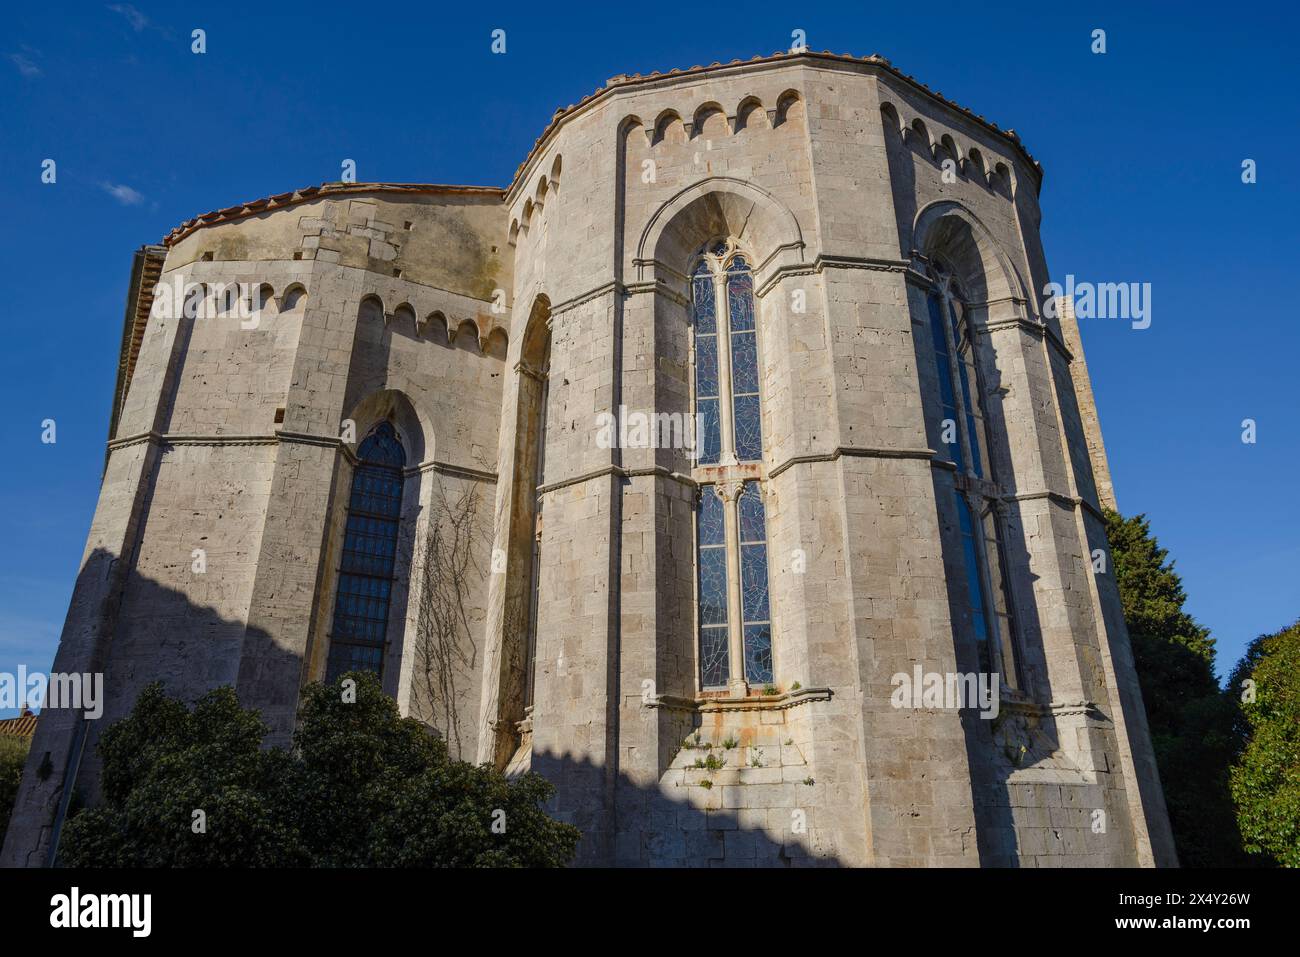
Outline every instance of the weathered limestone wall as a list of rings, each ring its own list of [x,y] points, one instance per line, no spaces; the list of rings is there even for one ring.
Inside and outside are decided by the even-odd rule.
[[[343,420],[355,415],[357,441],[386,413],[398,417],[409,461],[401,594],[384,681],[405,709],[422,715],[471,756],[475,749],[481,635],[450,633],[434,642],[454,673],[436,678],[448,699],[431,705],[419,645],[422,581],[409,570],[431,528],[452,525],[452,512],[475,500],[462,619],[481,629],[503,361],[508,342],[510,272],[499,192],[460,195],[381,190],[355,191],[200,228],[172,243],[159,284],[178,291],[204,284],[188,316],[179,310],[186,296],[155,297],[109,455],[99,507],[55,670],[104,672],[108,701],[102,721],[84,723],[77,714],[50,712],[40,721],[37,764],[48,754],[56,773],[43,783],[32,773],[3,862],[43,863],[53,823],[70,779],[93,800],[97,767],[93,749],[101,728],[128,712],[141,688],[155,679],[187,700],[221,684],[235,684],[244,703],[261,708],[280,741],[290,732],[299,686],[322,673],[355,443],[341,441]],[[217,291],[234,282],[266,292],[258,317],[232,310]]]
[[[1037,172],[1011,142],[896,80],[829,68],[745,70],[634,87],[576,116],[540,148],[507,201],[517,222],[517,303],[546,297],[553,325],[537,695],[531,723],[533,767],[544,753],[562,784],[557,808],[589,829],[588,859],[650,864],[830,861],[877,864],[1150,862],[1149,838],[1127,779],[1105,649],[1127,640],[1101,614],[1108,586],[1092,582],[1082,509],[1095,498],[1076,408],[1058,395],[1072,371],[1058,322],[1043,320],[1032,292],[1046,275],[1035,231]],[[702,772],[677,736],[693,730],[716,747],[729,736],[754,749],[775,713],[670,708],[669,699],[694,697],[693,626],[679,610],[693,573],[682,538],[690,524],[689,465],[660,450],[592,448],[596,412],[617,407],[676,412],[690,403],[684,271],[704,241],[729,234],[746,244],[758,267],[769,532],[779,688],[826,688],[830,699],[792,703],[778,717],[800,762]],[[971,275],[990,419],[1002,441],[991,451],[1008,503],[1007,527],[1028,686],[1024,704],[998,727],[953,712],[893,710],[890,677],[897,672],[972,670],[975,654],[951,481],[932,459],[934,418],[924,407],[937,388],[914,256],[940,253]],[[539,204],[530,180],[562,154],[565,184]],[[588,656],[581,693],[557,668],[575,646]],[[798,767],[801,788],[765,792],[757,780]],[[1034,767],[1019,768],[1006,755],[1021,741]],[[579,524],[587,531],[585,556],[570,551]],[[793,810],[810,826],[797,839],[789,826]],[[788,556],[807,554],[807,572],[793,573]],[[605,706],[589,700],[594,680]]]

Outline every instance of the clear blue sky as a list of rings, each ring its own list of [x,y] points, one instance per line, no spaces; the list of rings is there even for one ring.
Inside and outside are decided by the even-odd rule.
[[[1126,4],[950,4],[609,4],[567,10],[560,4],[136,3],[11,5],[0,29],[0,172],[7,223],[0,230],[0,263],[9,329],[0,362],[5,411],[0,426],[7,462],[0,479],[0,671],[50,667],[96,500],[132,251],[197,213],[338,177],[345,157],[357,160],[359,180],[505,185],[555,109],[574,102],[616,74],[686,67],[784,49],[801,28],[813,49],[887,56],[904,71],[1021,136],[1046,169],[1042,230],[1052,277],[1153,283],[1153,326],[1137,332],[1121,321],[1085,320],[1083,334],[1121,508],[1147,514],[1186,582],[1190,609],[1217,637],[1224,673],[1251,639],[1300,617],[1300,436],[1295,305],[1300,135],[1294,41],[1300,23],[1292,5],[1182,3],[1135,11]],[[1258,161],[1258,185],[1240,183],[1244,158]],[[1240,442],[1242,419],[1258,421],[1258,444]],[[1108,53],[1090,53],[1092,29],[1107,30]],[[57,445],[40,443],[41,421],[57,420]],[[494,28],[507,30],[507,55],[489,52]],[[45,158],[57,160],[57,185],[39,182]],[[207,30],[207,54],[190,53],[190,33]]]

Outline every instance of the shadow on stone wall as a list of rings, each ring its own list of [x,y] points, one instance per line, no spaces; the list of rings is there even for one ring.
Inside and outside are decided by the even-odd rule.
[[[581,866],[656,867],[835,867],[843,865],[830,848],[823,846],[817,828],[817,808],[754,809],[722,805],[744,803],[752,786],[716,786],[712,789],[684,788],[675,790],[698,792],[698,802],[679,801],[666,795],[658,786],[638,784],[626,775],[569,754],[538,752],[532,756],[532,769],[557,786],[557,794],[546,808],[553,817],[579,827],[583,834],[575,864]],[[806,833],[795,833],[795,810],[805,810]]]
[[[100,548],[90,554],[79,575],[54,668],[55,672],[104,672],[104,708],[101,718],[87,722],[76,709],[45,708],[37,725],[0,866],[42,866],[48,864],[52,830],[71,798],[78,805],[96,803],[102,766],[95,749],[105,727],[129,714],[141,690],[155,680],[162,682],[167,693],[191,702],[211,689],[231,683],[241,653],[276,657],[288,687],[236,687],[242,705],[253,708],[296,706],[302,665],[300,655],[279,646],[269,635],[191,601],[183,591],[123,569],[116,556]],[[791,809],[773,811],[721,806],[745,801],[745,787],[716,787],[711,794],[699,788],[702,807],[668,798],[655,786],[637,785],[627,776],[574,756],[538,753],[532,767],[558,787],[548,812],[583,829],[577,865],[737,867],[835,866],[835,856],[816,847],[816,811],[807,810],[807,834],[793,833]],[[133,609],[148,609],[149,615],[122,616],[124,592]]]
[[[57,674],[102,674],[102,713],[98,719],[85,719],[81,708],[45,706],[40,714],[0,862],[0,866],[47,866],[51,840],[70,803],[91,804],[97,802],[102,766],[96,748],[104,728],[129,714],[141,690],[157,679],[169,694],[190,702],[215,687],[234,683],[242,646],[249,641],[264,647],[275,645],[268,635],[192,601],[183,591],[141,575],[112,552],[96,548],[87,557],[78,576],[52,671]],[[239,697],[245,705],[257,706],[242,690]],[[207,574],[220,573],[210,564]],[[293,664],[295,676],[301,661]]]

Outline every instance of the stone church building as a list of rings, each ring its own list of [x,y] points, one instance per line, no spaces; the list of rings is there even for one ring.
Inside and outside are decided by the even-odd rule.
[[[187,699],[228,684],[287,742],[303,684],[372,669],[403,711],[429,723],[461,758],[544,774],[558,789],[550,812],[582,829],[579,864],[641,866],[1154,866],[1177,864],[1099,509],[1113,497],[1076,320],[1040,297],[1050,277],[1039,235],[1041,169],[1017,137],[902,74],[882,58],[798,52],[617,78],[553,117],[506,188],[343,182],[294,191],[200,215],[134,256],[102,488],[54,671],[103,673],[108,703],[100,720],[50,708],[41,717],[1,864],[48,864],[72,794],[96,799],[96,740],[152,680]],[[951,692],[991,686],[984,705]]]

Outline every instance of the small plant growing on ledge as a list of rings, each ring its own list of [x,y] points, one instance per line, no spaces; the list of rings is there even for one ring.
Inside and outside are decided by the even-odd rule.
[[[718,770],[725,766],[725,760],[711,753],[704,758],[697,758],[694,764],[694,768],[713,770]]]
[[[779,693],[777,688],[773,684],[769,684],[764,687],[763,692],[764,696],[771,696],[776,695]]]
[[[700,782],[700,787],[707,789],[711,789],[713,786],[713,781],[706,779]]]
[[[1017,750],[1014,746],[1010,745],[1005,746],[1004,750],[1009,760],[1014,766],[1019,767],[1028,749],[1024,744],[1020,744]]]
[[[814,778],[810,776],[804,779],[802,783],[807,786],[811,786],[815,784]]]
[[[754,749],[750,756],[750,767],[759,768],[763,767],[762,758],[763,753],[761,749]]]
[[[738,745],[738,741],[734,736],[729,734],[727,738],[722,743],[722,748],[729,750],[733,749]]]
[[[792,683],[790,690],[795,691],[800,690],[802,687],[801,683],[798,680]]]

